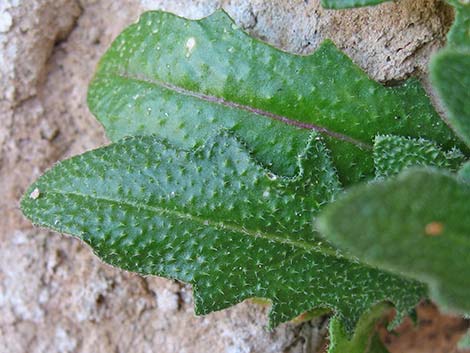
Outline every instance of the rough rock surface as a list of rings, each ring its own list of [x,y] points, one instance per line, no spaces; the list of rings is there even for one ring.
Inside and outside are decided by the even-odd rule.
[[[19,197],[29,184],[56,161],[106,143],[103,130],[87,110],[85,99],[87,86],[100,56],[123,27],[133,22],[144,9],[165,9],[190,18],[198,18],[209,14],[218,7],[223,7],[243,28],[283,50],[304,54],[311,52],[325,38],[331,38],[374,78],[391,83],[413,74],[423,74],[430,53],[442,45],[453,12],[440,2],[433,0],[405,0],[365,9],[345,11],[328,11],[321,8],[316,0],[279,0],[268,2],[261,0],[204,1],[164,0],[0,0],[0,319],[0,351],[13,353],[58,352],[228,352],[296,352],[313,353],[324,347],[325,320],[318,319],[302,324],[284,324],[271,333],[263,329],[267,309],[247,302],[225,311],[198,318],[193,317],[191,290],[179,283],[157,278],[145,278],[111,268],[99,262],[87,247],[75,240],[32,227],[22,216],[18,208]],[[393,352],[432,352],[451,352],[465,325],[462,321],[444,317],[426,307],[422,311],[430,316],[423,336],[409,328],[403,338],[385,337]],[[428,340],[432,335],[439,343]]]

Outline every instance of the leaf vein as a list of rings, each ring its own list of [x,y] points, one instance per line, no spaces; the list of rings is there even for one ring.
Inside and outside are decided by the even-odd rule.
[[[180,86],[158,80],[142,77],[138,75],[131,75],[128,73],[114,73],[117,77],[142,82],[149,84],[158,86],[176,93],[188,96],[208,102],[221,105],[230,108],[238,109],[246,111],[250,113],[281,122],[288,125],[303,129],[313,130],[338,140],[350,143],[363,150],[372,150],[372,145],[335,131],[330,130],[322,126],[293,119],[286,116],[280,115],[261,109],[242,104],[219,97],[189,90]]]
[[[47,190],[47,193],[52,194],[77,196],[85,199],[87,198],[91,198],[97,201],[100,201],[119,204],[138,209],[142,209],[163,215],[168,214],[177,218],[188,220],[198,223],[205,227],[209,226],[218,229],[222,228],[223,229],[237,233],[245,234],[253,237],[262,238],[267,240],[285,244],[310,252],[311,251],[323,254],[329,256],[338,257],[338,251],[321,245],[322,244],[310,244],[306,242],[294,240],[282,237],[278,235],[249,229],[234,224],[230,224],[226,222],[219,222],[197,216],[176,210],[169,209],[126,201],[88,195],[76,192],[65,192],[61,190]]]

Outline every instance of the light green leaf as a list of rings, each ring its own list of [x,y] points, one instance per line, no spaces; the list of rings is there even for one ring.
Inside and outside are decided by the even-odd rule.
[[[361,260],[385,270],[400,273],[429,284],[432,298],[449,310],[460,312],[470,312],[470,271],[470,185],[459,181],[453,176],[434,170],[410,170],[395,178],[383,182],[360,186],[353,189],[342,198],[327,207],[318,222],[319,228],[324,235],[335,244]]]
[[[24,213],[36,224],[74,235],[88,243],[100,258],[111,265],[143,274],[152,274],[176,279],[193,284],[196,313],[203,314],[228,307],[250,297],[268,298],[273,302],[269,322],[274,326],[316,307],[331,308],[349,333],[363,312],[373,305],[385,301],[393,302],[401,316],[411,309],[425,293],[424,287],[419,283],[345,259],[334,248],[315,237],[310,224],[321,206],[334,198],[340,188],[332,163],[322,142],[314,134],[297,161],[297,175],[293,177],[278,176],[259,165],[239,142],[224,134],[192,152],[179,149],[152,136],[129,138],[60,163],[31,186],[21,204]]]
[[[345,331],[340,320],[337,320],[334,316],[330,322],[330,344],[328,353],[389,353],[388,351],[381,341],[375,328],[379,320],[383,319],[384,315],[392,308],[388,303],[381,303],[364,313],[358,322],[356,328],[352,337]]]
[[[464,181],[470,183],[470,161],[469,161],[465,163],[459,171],[458,174],[459,178]]]
[[[433,58],[431,68],[431,75],[432,81],[442,100],[448,113],[448,117],[450,122],[464,142],[470,146],[470,51],[466,52],[452,49],[447,49],[440,52]]]
[[[469,350],[470,348],[470,331],[469,329],[459,341],[458,344],[458,348],[462,350]]]
[[[323,7],[330,9],[341,9],[358,7],[376,5],[382,3],[386,1],[392,1],[390,0],[321,0],[321,3]]]
[[[448,117],[450,123],[465,143],[470,146],[470,3],[463,1],[456,1],[450,1],[456,8],[456,18],[454,23],[448,36],[448,43],[446,47],[433,57],[430,67],[431,80],[447,111]]]
[[[461,349],[470,349],[470,328],[465,335],[461,338],[458,344],[458,348]],[[470,319],[470,314],[463,316],[467,319]]]
[[[470,3],[465,0],[448,0],[446,1],[455,7],[456,15],[452,26],[448,34],[447,39],[447,48],[458,48],[462,49],[466,48],[470,48]]]
[[[375,139],[373,152],[376,177],[381,178],[396,175],[406,168],[420,166],[430,166],[444,168],[456,171],[465,160],[465,156],[458,149],[454,149],[448,152],[444,152],[441,148],[434,143],[424,139],[414,139],[405,137],[389,135],[378,135]]]
[[[260,162],[279,175],[294,175],[296,156],[304,150],[312,130],[322,133],[342,182],[346,184],[374,176],[374,168],[371,150],[375,136],[379,134],[391,134],[433,140],[447,151],[459,143],[451,130],[442,122],[419,83],[412,79],[400,86],[385,87],[373,81],[330,42],[326,42],[311,56],[298,56],[285,53],[249,36],[235,26],[224,12],[219,11],[209,17],[198,21],[190,21],[164,12],[150,12],[143,14],[139,22],[126,29],[115,41],[102,59],[90,88],[88,98],[90,109],[104,126],[109,137],[114,141],[126,136],[155,134],[180,147],[189,148],[200,145],[218,129],[225,128],[234,131],[249,147]]]

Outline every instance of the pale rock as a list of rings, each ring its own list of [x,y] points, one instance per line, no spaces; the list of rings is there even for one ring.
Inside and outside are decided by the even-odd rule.
[[[246,302],[227,310],[195,318],[190,286],[154,277],[140,277],[102,264],[82,242],[34,227],[19,212],[18,200],[29,184],[42,172],[63,158],[100,146],[107,142],[102,128],[86,108],[87,85],[102,54],[122,29],[135,21],[144,9],[162,9],[192,18],[201,18],[221,7],[232,16],[237,24],[259,38],[285,50],[304,55],[313,51],[324,38],[331,38],[374,78],[392,83],[410,75],[424,73],[430,53],[441,46],[452,17],[450,8],[436,0],[402,0],[375,7],[346,11],[326,11],[315,0],[230,0],[223,1],[157,0],[0,0],[0,195],[0,344],[1,350],[9,353],[64,352],[84,353],[127,352],[139,353],[159,351],[164,353],[235,352],[265,353],[294,352],[313,353],[320,345],[325,333],[325,322],[317,319],[305,324],[283,324],[270,333],[264,330],[268,309]]]

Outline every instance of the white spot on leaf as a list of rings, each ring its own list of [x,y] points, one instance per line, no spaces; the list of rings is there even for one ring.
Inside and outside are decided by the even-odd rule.
[[[196,41],[194,37],[189,37],[186,43],[186,57],[189,57],[192,53],[196,45]]]
[[[40,190],[37,188],[36,188],[30,193],[29,197],[34,200],[36,200],[40,195]]]
[[[268,173],[267,176],[270,180],[275,181],[273,180],[277,180],[277,175],[276,175],[272,173]]]

